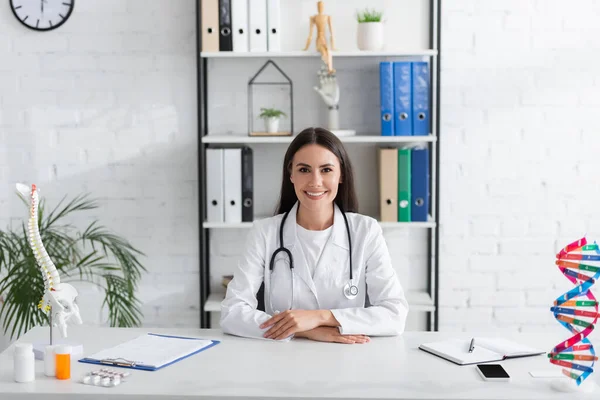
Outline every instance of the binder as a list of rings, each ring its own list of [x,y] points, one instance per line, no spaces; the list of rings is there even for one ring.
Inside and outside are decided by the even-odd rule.
[[[242,221],[242,148],[228,148],[224,150],[223,164],[224,166],[224,177],[223,181],[225,201],[224,206],[224,218],[226,223],[237,223]]]
[[[429,158],[429,148],[416,148],[412,150],[411,159],[411,194],[412,198],[411,205],[411,220],[426,222],[428,218],[429,210],[430,189]]]
[[[231,9],[231,0],[219,0],[219,51],[232,51],[232,32]]]
[[[381,136],[394,136],[394,93],[393,70],[393,62],[380,62],[380,100],[381,122]]]
[[[411,222],[411,148],[400,148],[398,151],[398,222]]]
[[[267,34],[268,52],[276,52],[280,51],[281,47],[280,38],[281,35],[280,30],[280,0],[267,0]]]
[[[254,218],[253,195],[253,152],[251,148],[246,146],[242,148],[242,200],[242,222],[252,222]]]
[[[393,148],[378,148],[379,185],[380,205],[380,222],[398,222],[398,217],[398,160],[397,149]]]
[[[394,136],[412,136],[412,113],[413,115],[412,104],[411,88],[412,82],[412,70],[410,62],[393,62],[393,69],[394,105]]]
[[[413,135],[418,136],[429,135],[430,131],[429,92],[430,87],[429,66],[428,62],[413,62],[412,67],[412,77],[413,109],[412,113],[413,129]]]
[[[231,0],[231,10],[232,32],[232,46],[234,52],[248,52],[248,0]]]
[[[108,349],[103,350],[77,361],[84,363],[106,365],[127,368],[151,371],[155,371],[180,361],[193,355],[217,345],[221,341],[197,338],[148,333]]]
[[[223,182],[224,178],[223,167],[223,149],[215,148],[208,148],[206,152],[206,218],[207,222],[224,222],[224,204]]]
[[[249,36],[249,50],[252,52],[267,52],[267,0],[248,0],[249,14],[249,25],[250,29]]]
[[[219,51],[219,0],[201,0],[201,11],[202,37],[202,52],[215,52]]]

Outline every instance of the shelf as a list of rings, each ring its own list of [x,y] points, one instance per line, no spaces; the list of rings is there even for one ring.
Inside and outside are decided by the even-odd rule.
[[[434,311],[435,307],[430,295],[427,292],[413,291],[406,292],[406,297],[408,301],[410,311],[421,311],[425,312],[430,311]],[[205,304],[204,310],[207,312],[221,312],[221,303],[224,298],[224,293],[214,293],[210,294]]]
[[[299,50],[295,51],[273,52],[234,52],[230,51],[216,52],[200,52],[201,58],[256,58],[265,57],[274,58],[307,57],[321,57],[320,53],[313,51],[306,51]],[[436,50],[421,49],[412,51],[404,50],[366,51],[354,50],[356,51],[334,51],[332,54],[334,58],[339,57],[398,57],[421,56],[436,56],[439,52]]]
[[[379,222],[380,226],[385,229],[386,228],[436,228],[436,222]],[[237,223],[221,222],[203,222],[203,228],[212,229],[230,229],[251,228],[254,222],[241,222]]]
[[[269,137],[259,136],[237,135],[206,135],[201,138],[202,143],[225,144],[247,144],[270,143],[290,143],[295,136],[281,136]],[[341,136],[340,140],[345,143],[413,143],[436,142],[436,137],[432,135],[422,136],[391,136],[369,135],[357,135],[355,136]]]

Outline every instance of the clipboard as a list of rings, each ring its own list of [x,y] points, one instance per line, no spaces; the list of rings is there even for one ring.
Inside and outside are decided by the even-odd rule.
[[[96,353],[78,360],[78,362],[150,371],[156,371],[217,345],[221,341],[198,338],[149,333],[107,349],[102,350]]]

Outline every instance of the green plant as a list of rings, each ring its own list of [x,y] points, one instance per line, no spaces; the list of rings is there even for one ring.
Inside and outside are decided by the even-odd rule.
[[[358,23],[375,22],[381,22],[383,14],[383,12],[377,11],[373,9],[369,10],[370,9],[365,9],[365,10],[361,12],[357,12],[357,19]]]
[[[82,232],[77,230],[70,224],[61,224],[60,221],[72,213],[94,209],[98,207],[94,200],[88,200],[86,195],[79,195],[59,210],[65,198],[46,216],[44,209],[45,200],[40,197],[38,212],[38,224],[42,241],[63,282],[79,281],[92,283],[103,289],[105,294],[102,306],[107,306],[110,326],[129,327],[139,326],[142,318],[141,303],[136,297],[136,290],[142,271],[146,271],[136,257],[145,255],[130,245],[126,240],[112,233],[94,221]],[[12,326],[10,337],[18,337],[32,327],[47,322],[47,316],[36,307],[43,294],[44,285],[41,274],[28,240],[28,233],[25,221],[15,230],[0,231],[0,292],[4,299],[0,312],[5,335]],[[18,193],[28,208],[30,204]],[[24,221],[28,214],[27,208],[24,212]]]
[[[286,115],[283,111],[273,108],[261,108],[261,114],[258,116],[261,118],[270,118],[274,117],[277,118],[283,116],[285,117]]]

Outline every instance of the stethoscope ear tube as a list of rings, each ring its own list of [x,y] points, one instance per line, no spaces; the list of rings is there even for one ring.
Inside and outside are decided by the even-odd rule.
[[[352,283],[353,279],[353,275],[352,254],[352,244],[350,230],[349,225],[346,214],[343,211],[342,214],[344,219],[347,232],[348,243],[349,247],[349,259],[350,269],[349,274],[350,282],[348,283]]]

